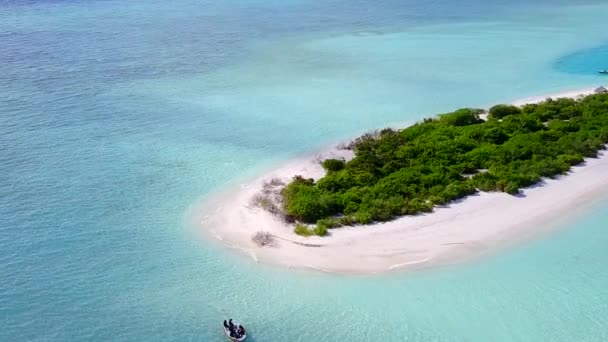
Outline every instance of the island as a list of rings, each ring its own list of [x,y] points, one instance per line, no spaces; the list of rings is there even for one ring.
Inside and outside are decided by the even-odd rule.
[[[251,182],[243,183],[209,198],[196,208],[193,217],[204,230],[226,246],[243,252],[254,260],[298,268],[306,268],[329,272],[367,274],[406,268],[410,269],[457,262],[494,251],[518,241],[538,236],[579,214],[608,194],[608,158],[602,153],[608,140],[608,94],[591,89],[577,91],[493,106],[487,110],[467,108],[429,118],[404,128],[388,128],[363,134],[359,137],[280,166]]]
[[[407,128],[398,130],[388,128],[360,136],[345,147],[355,152],[353,160],[325,159],[321,163],[327,174],[317,181],[297,176],[281,191],[284,216],[289,222],[296,222],[295,233],[302,235],[326,235],[329,229],[388,221],[404,215],[414,215],[427,212],[480,191],[498,191],[517,196],[521,189],[538,184],[545,177],[551,178],[567,173],[572,166],[582,164],[585,158],[595,158],[608,141],[608,94],[594,94],[578,100],[570,98],[548,99],[543,102],[519,107],[512,105],[495,105],[482,120],[485,110],[467,108],[426,119]],[[303,224],[315,224],[309,227]]]

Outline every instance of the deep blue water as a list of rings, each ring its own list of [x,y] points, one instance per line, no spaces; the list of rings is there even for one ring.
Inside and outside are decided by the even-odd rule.
[[[587,75],[591,74],[595,74],[600,70],[608,70],[608,44],[604,44],[596,47],[584,49],[564,56],[558,59],[555,64],[556,69],[566,72],[576,74],[583,74]]]
[[[590,215],[551,237],[476,263],[417,273],[354,278],[278,269],[255,264],[204,239],[185,216],[191,206],[213,191],[250,176],[272,164],[361,131],[465,105],[479,105],[602,82],[602,78],[584,71],[596,68],[606,49],[584,50],[608,42],[602,21],[608,10],[603,2],[509,1],[339,1],[132,1],[0,1],[0,302],[0,341],[188,341],[222,341],[218,324],[227,315],[236,315],[251,327],[254,341],[386,340],[397,335],[401,341],[539,341],[606,340],[608,275],[602,266],[606,263],[605,204],[598,203]]]

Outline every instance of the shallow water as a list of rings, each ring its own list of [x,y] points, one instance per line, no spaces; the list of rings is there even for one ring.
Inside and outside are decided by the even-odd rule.
[[[607,341],[608,283],[605,223],[608,202],[599,202],[584,216],[555,233],[475,262],[414,273],[398,273],[369,277],[350,277],[289,270],[258,265],[201,237],[185,216],[191,206],[212,192],[243,180],[273,164],[365,130],[405,122],[461,106],[479,106],[535,95],[608,83],[594,72],[600,67],[608,37],[604,22],[608,7],[601,2],[503,1],[308,1],[128,1],[0,1],[0,319],[0,341],[171,340],[223,341],[219,322],[229,314],[248,324],[254,341],[408,340],[413,341]]]

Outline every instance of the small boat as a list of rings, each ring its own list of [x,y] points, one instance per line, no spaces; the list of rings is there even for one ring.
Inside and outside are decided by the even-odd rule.
[[[234,328],[232,333],[224,320],[224,327],[223,325],[224,332],[230,341],[239,342],[245,341],[246,337],[247,337],[245,328],[237,322],[230,321],[232,322]]]
[[[601,74],[608,74],[608,70],[599,70],[598,73]]]

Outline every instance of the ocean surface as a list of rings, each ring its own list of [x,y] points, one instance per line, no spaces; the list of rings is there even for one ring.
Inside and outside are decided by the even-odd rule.
[[[229,315],[245,323],[254,341],[608,341],[608,199],[590,203],[576,219],[565,222],[556,232],[468,263],[415,272],[398,272],[376,276],[341,276],[259,265],[211,240],[188,220],[193,207],[212,193],[241,182],[283,161],[370,129],[418,120],[426,116],[464,106],[483,106],[536,95],[608,83],[596,70],[608,68],[608,5],[605,1],[357,0],[197,0],[160,1],[0,0],[0,341],[224,341],[220,322]]]

